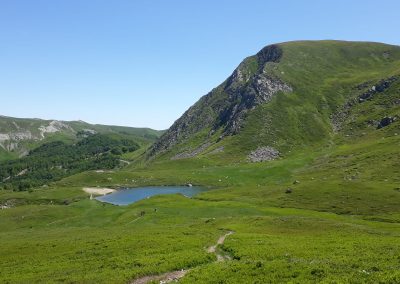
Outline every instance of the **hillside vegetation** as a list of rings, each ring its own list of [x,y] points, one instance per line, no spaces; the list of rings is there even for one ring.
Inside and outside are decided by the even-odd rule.
[[[95,125],[80,121],[68,121],[48,120],[8,117],[4,116],[0,116],[0,161],[5,160],[22,157],[28,154],[29,151],[43,144],[55,141],[62,141],[68,143],[72,143],[89,134],[112,134],[127,135],[136,140],[139,144],[147,146],[158,138],[163,132],[145,128],[138,128],[115,126],[99,125]]]
[[[329,143],[340,125],[350,123],[349,112],[361,110],[366,113],[373,108],[374,115],[357,117],[375,121],[368,126],[367,121],[361,122],[366,130],[373,130],[384,117],[398,114],[399,103],[396,96],[400,73],[400,47],[376,43],[343,42],[337,41],[323,41],[313,42],[305,41],[279,44],[265,47],[259,53],[244,60],[228,79],[201,99],[193,106],[155,143],[150,152],[152,156],[164,156],[168,160],[172,158],[185,158],[206,156],[214,160],[229,160],[233,162],[245,161],[248,154],[260,147],[272,147],[280,152],[284,156],[296,149],[321,145]],[[369,89],[388,79],[388,85],[380,89],[365,102],[348,103],[363,95]],[[370,100],[386,100],[385,106]],[[333,119],[340,116],[341,120]]]
[[[179,283],[400,283],[400,277],[400,116],[400,47],[376,43],[329,41],[303,41],[278,44],[263,48],[257,55],[246,58],[226,81],[198,101],[158,140],[146,152],[144,148],[121,155],[135,162],[111,171],[90,170],[71,175],[42,188],[19,192],[8,190],[0,190],[0,203],[5,209],[0,211],[0,281],[14,283],[129,283],[141,277],[185,269],[186,273]],[[206,186],[211,189],[192,198],[176,195],[155,196],[127,206],[116,206],[89,199],[82,187],[133,187],[151,185],[183,185],[188,184]],[[225,261],[218,261],[217,255],[206,251],[229,232],[233,232],[216,249]]]
[[[50,182],[58,180],[64,177],[88,170],[103,169],[113,169],[120,164],[121,154],[134,152],[140,148],[139,144],[132,140],[113,135],[95,134],[82,139],[75,144],[67,144],[61,141],[57,141],[44,144],[33,150],[25,157],[15,160],[0,163],[0,177],[1,183],[5,189],[24,190],[37,186],[44,185]]]

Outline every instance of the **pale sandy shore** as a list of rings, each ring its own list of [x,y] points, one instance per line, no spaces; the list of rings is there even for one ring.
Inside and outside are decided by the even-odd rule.
[[[90,194],[97,195],[104,195],[109,194],[115,192],[115,189],[107,188],[88,187],[87,187],[84,187],[83,190],[88,193]]]

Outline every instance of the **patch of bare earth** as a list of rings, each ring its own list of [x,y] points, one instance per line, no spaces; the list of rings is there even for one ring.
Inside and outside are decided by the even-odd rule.
[[[160,281],[160,283],[169,283],[173,281],[176,281],[183,277],[188,271],[189,270],[181,270],[177,271],[169,272],[159,275],[155,275],[147,276],[137,279],[130,283],[135,284],[144,284],[148,283],[152,281]]]
[[[231,231],[222,236],[220,236],[216,244],[212,246],[207,249],[207,252],[211,253],[215,253],[217,258],[217,261],[220,262],[227,260],[231,259],[230,258],[229,256],[225,256],[218,253],[217,250],[217,246],[223,244],[227,236],[228,236],[234,233]]]

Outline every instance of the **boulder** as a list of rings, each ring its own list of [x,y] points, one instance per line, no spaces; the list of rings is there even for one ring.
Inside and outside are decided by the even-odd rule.
[[[382,118],[377,127],[377,129],[379,129],[385,127],[389,125],[395,121],[396,121],[396,117],[386,117]]]
[[[258,162],[275,160],[275,159],[279,158],[280,154],[279,151],[271,147],[267,146],[268,147],[260,147],[253,151],[248,155],[248,160],[251,162]]]

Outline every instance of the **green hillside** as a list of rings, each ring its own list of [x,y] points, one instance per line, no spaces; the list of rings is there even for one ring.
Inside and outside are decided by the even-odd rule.
[[[0,161],[25,156],[31,150],[43,144],[55,141],[62,141],[68,143],[76,142],[82,135],[99,133],[100,134],[113,134],[124,135],[136,140],[141,145],[146,146],[155,141],[163,132],[147,128],[138,128],[117,126],[97,125],[90,124],[82,121],[67,121],[47,120],[24,118],[17,118],[0,116]]]
[[[115,170],[97,171],[93,168],[63,178],[48,185],[27,191],[0,190],[0,252],[0,282],[11,283],[136,283],[150,283],[151,278],[143,278],[171,272],[186,273],[178,283],[400,283],[400,277],[400,114],[400,47],[378,43],[329,41],[298,41],[267,46],[255,55],[245,59],[226,81],[203,97],[180,118],[150,147],[123,154],[135,162]],[[116,206],[91,200],[82,187],[129,187],[188,184],[205,186],[211,189],[192,198],[179,195],[162,195],[149,198],[127,206]]]
[[[56,141],[44,144],[30,151],[28,155],[21,158],[3,162],[0,162],[0,184],[3,188],[21,191],[44,185],[45,187],[49,183],[77,173],[89,170],[111,170],[126,164],[128,161],[121,160],[123,154],[136,152],[141,146],[133,140],[116,135],[97,134],[93,134],[79,140],[76,144],[70,144],[60,141]]]
[[[306,146],[314,147],[329,142],[335,136],[333,124],[345,124],[350,120],[345,117],[340,121],[333,120],[343,109],[348,103],[382,81],[394,77],[385,89],[379,91],[368,101],[364,103],[355,102],[349,109],[367,112],[374,108],[370,118],[376,121],[388,116],[398,114],[398,104],[395,96],[379,111],[373,101],[397,91],[400,73],[400,47],[376,43],[345,42],[333,41],[305,41],[279,44],[265,47],[259,53],[244,60],[228,79],[201,99],[182,116],[161,138],[152,149],[151,156],[164,155],[167,159],[200,156],[208,156],[213,160],[215,153],[221,159],[227,159],[233,162],[245,161],[249,153],[263,146],[273,147],[284,156],[292,150]]]

